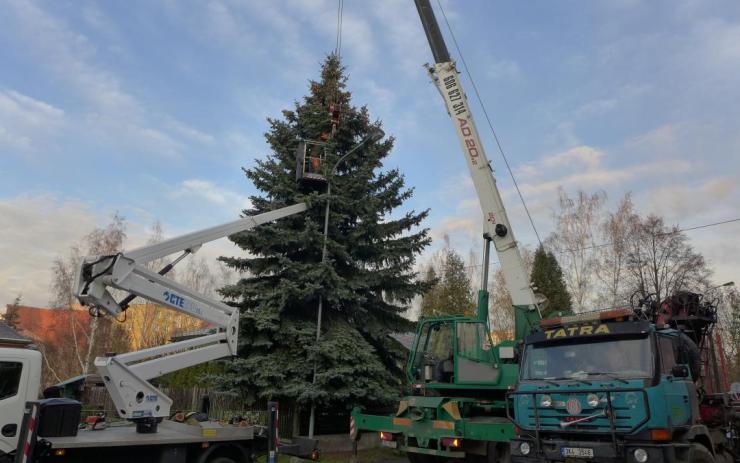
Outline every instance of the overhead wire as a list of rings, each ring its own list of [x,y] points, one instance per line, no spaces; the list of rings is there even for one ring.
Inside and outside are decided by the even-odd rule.
[[[440,0],[436,0],[456,49],[465,70],[466,75],[470,81],[478,102],[482,109],[484,116],[508,171],[527,216],[538,241],[541,246],[542,241],[519,186],[504,150],[490,118],[488,112],[479,92],[457,40]]]
[[[655,236],[662,236],[685,232],[693,231],[736,222],[740,222],[740,218],[735,218],[689,227],[666,232],[656,233]],[[554,251],[555,254],[563,254],[573,252],[585,251],[614,245],[614,242],[606,242],[588,246],[562,250]],[[483,264],[477,264],[464,267],[466,269],[478,268],[483,266]],[[493,261],[488,265],[500,265],[500,261]]]

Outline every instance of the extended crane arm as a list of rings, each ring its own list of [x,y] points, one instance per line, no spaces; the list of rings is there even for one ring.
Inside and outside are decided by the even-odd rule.
[[[443,97],[448,113],[454,124],[483,213],[486,239],[492,240],[505,277],[506,285],[511,295],[514,306],[536,309],[536,299],[516,241],[490,164],[479,136],[455,63],[450,57],[429,0],[414,0],[436,63],[427,67],[433,82]]]
[[[97,358],[95,364],[122,418],[144,420],[169,416],[172,400],[147,381],[170,372],[231,355],[236,355],[239,326],[239,310],[199,293],[165,276],[170,269],[185,256],[194,253],[205,243],[253,228],[264,223],[305,211],[308,207],[303,202],[294,205],[209,228],[115,255],[83,257],[77,270],[75,295],[82,304],[114,316],[120,314],[134,297],[139,296],[158,305],[170,308],[210,323],[217,328],[217,333],[133,352]],[[182,255],[158,273],[145,268],[145,263],[182,251]],[[118,303],[111,293],[111,289],[123,290],[131,295]]]

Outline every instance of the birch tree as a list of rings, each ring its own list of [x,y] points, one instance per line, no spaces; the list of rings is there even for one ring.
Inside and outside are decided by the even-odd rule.
[[[203,321],[188,315],[148,301],[137,298],[131,305],[127,311],[127,319],[124,325],[129,337],[131,350],[138,350],[164,344],[170,341],[174,336],[204,328],[206,325]],[[225,275],[222,270],[217,278],[205,259],[196,255],[190,255],[179,265],[183,268],[176,267],[168,273],[167,277],[177,281],[194,290],[209,297],[215,297],[218,287],[226,283],[222,279]],[[160,222],[156,219],[151,228],[148,244],[155,244],[161,242],[164,238],[163,229]],[[146,266],[153,271],[158,271],[172,259],[165,257],[147,263]]]
[[[601,289],[596,295],[599,307],[614,307],[627,302],[631,293],[637,288],[629,288],[629,282],[627,276],[628,247],[632,232],[640,219],[635,210],[631,193],[627,193],[620,201],[615,212],[608,212],[599,226],[600,235],[602,242],[596,250],[598,262],[595,268],[595,274],[601,284]]]
[[[50,303],[53,309],[58,310],[59,329],[55,336],[55,345],[43,342],[41,348],[46,357],[45,362],[50,370],[54,371],[57,380],[60,373],[69,376],[90,373],[93,360],[97,356],[106,352],[113,352],[127,347],[127,336],[110,318],[94,317],[85,314],[77,302],[74,294],[76,282],[75,277],[76,269],[83,255],[82,248],[86,251],[84,255],[113,255],[122,251],[126,236],[126,226],[125,219],[116,213],[105,227],[95,229],[84,238],[81,244],[71,246],[66,256],[55,259],[52,265],[51,296]]]
[[[579,190],[575,198],[570,198],[564,190],[559,188],[559,210],[554,214],[555,230],[546,241],[546,245],[554,251],[561,265],[569,292],[572,298],[576,311],[582,311],[591,303],[595,284],[594,277],[594,272],[596,261],[593,250],[602,208],[606,199],[606,193],[601,191],[591,194]]]

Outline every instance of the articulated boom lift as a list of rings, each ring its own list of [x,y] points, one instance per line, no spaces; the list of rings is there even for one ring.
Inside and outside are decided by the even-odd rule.
[[[231,222],[116,255],[83,257],[77,271],[75,293],[81,304],[90,307],[91,313],[102,312],[116,317],[126,310],[130,302],[137,296],[205,321],[217,326],[217,333],[133,352],[97,358],[95,364],[121,417],[136,422],[138,432],[156,432],[158,419],[169,417],[172,400],[151,384],[149,380],[158,376],[219,358],[236,355],[239,326],[239,310],[201,294],[165,276],[182,258],[194,253],[205,243],[253,228],[264,223],[305,211],[307,204],[299,203],[294,205]],[[178,252],[183,253],[157,273],[147,269],[144,264]],[[130,293],[118,303],[110,292],[112,288]]]

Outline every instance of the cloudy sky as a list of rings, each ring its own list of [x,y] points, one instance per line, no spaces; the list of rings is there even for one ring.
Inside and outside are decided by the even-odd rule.
[[[48,304],[50,262],[118,210],[129,222],[129,248],[143,242],[153,221],[159,218],[168,236],[236,218],[254,190],[241,171],[269,153],[263,138],[267,117],[274,116],[308,91],[308,79],[317,77],[319,64],[335,45],[337,0],[212,1],[140,1],[122,2],[1,0],[0,13],[0,304],[9,302],[20,293],[27,304]],[[740,2],[687,0],[507,1],[446,0],[443,5],[542,235],[552,232],[552,215],[559,185],[568,191],[604,189],[612,203],[631,190],[642,213],[654,212],[685,228],[740,217]],[[463,254],[478,242],[480,213],[456,139],[441,100],[421,66],[431,58],[412,0],[345,0],[342,51],[355,104],[366,104],[398,143],[387,167],[399,167],[416,193],[408,208],[433,208],[428,223],[439,247],[445,233]],[[740,278],[740,222],[690,232],[693,244],[711,260],[717,282]],[[478,124],[499,178],[519,240],[532,247],[536,241],[481,116]],[[211,256],[238,252],[225,241],[204,251]]]

